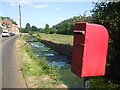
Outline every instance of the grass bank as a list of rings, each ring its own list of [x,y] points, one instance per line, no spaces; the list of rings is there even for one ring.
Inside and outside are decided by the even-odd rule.
[[[56,42],[54,43],[59,43],[66,44],[73,45],[73,35],[69,35],[55,34],[50,34],[38,33],[40,34],[37,33],[32,34],[37,37],[39,39],[40,39]]]
[[[79,84],[82,88],[83,83],[83,79],[80,79],[80,78],[76,76],[71,72],[70,65],[69,65],[65,67],[58,67],[50,65],[48,65],[45,59],[46,58],[39,58],[36,56],[34,54],[31,49],[31,45],[30,47],[24,40],[23,41],[24,37],[20,38],[19,38],[16,43],[17,45],[17,52],[18,52],[17,54],[19,62],[20,62],[21,70],[22,71],[26,82],[29,88],[71,88],[80,87],[78,86]]]
[[[31,50],[30,46],[24,41],[19,39],[17,41],[17,50],[18,54],[17,52],[18,59],[20,63],[21,70],[23,73],[23,75],[27,84],[29,88],[54,88],[59,86],[59,87],[61,86],[68,87],[64,85],[59,81],[58,80],[59,75],[58,74],[59,68],[57,68],[53,66],[48,65],[45,61],[44,59],[40,59],[36,56],[34,54]]]
[[[72,35],[68,35],[54,34],[45,34],[41,33],[39,34],[34,34],[36,38],[37,37],[39,39],[47,40],[51,40],[50,41],[64,44],[68,44],[72,45],[73,43],[73,36]],[[90,78],[90,83],[89,87],[92,88],[120,88],[120,85],[114,83],[114,81],[109,79],[105,77],[101,77],[97,76],[99,77]]]

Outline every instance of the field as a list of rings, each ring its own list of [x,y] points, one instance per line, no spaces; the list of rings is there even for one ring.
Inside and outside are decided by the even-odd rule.
[[[68,44],[73,45],[73,35],[68,35],[54,34],[49,34],[39,33],[41,39],[52,41],[58,43]],[[36,32],[34,35],[36,36]]]

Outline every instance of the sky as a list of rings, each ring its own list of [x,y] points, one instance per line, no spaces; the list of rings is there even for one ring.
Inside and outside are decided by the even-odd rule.
[[[7,2],[2,2],[0,5],[2,5],[2,13],[0,13],[0,16],[10,17],[19,24],[19,3],[21,6],[22,24],[23,29],[24,28],[26,24],[26,23],[30,23],[31,27],[33,25],[37,26],[37,28],[44,28],[46,24],[50,24],[49,25],[51,28],[52,26],[57,24],[64,20],[71,18],[74,18],[72,17],[82,15],[87,11],[86,15],[89,16],[91,15],[90,10],[92,10],[94,6],[95,5],[91,2],[93,1],[85,2],[42,2],[38,1],[38,3],[36,0],[36,2],[21,0],[23,1],[18,2],[12,1],[14,2],[5,1]]]

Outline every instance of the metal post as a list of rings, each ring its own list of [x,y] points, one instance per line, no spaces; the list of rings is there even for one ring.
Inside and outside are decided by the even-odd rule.
[[[84,89],[90,88],[89,87],[89,78],[88,77],[84,77]]]

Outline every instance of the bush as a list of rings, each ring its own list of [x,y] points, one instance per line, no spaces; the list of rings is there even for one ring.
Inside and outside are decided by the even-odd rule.
[[[32,35],[35,33],[33,31],[29,31],[29,35],[33,36]]]
[[[57,29],[53,28],[50,29],[50,34],[55,34],[57,31]]]
[[[115,83],[120,83],[120,69],[119,71],[120,67],[120,42],[119,44],[120,38],[120,8],[119,10],[120,5],[120,1],[118,2],[108,2],[108,3],[106,2],[96,3],[94,9],[92,10],[93,14],[93,18],[97,19],[93,22],[95,23],[104,25],[107,29],[108,30],[110,39],[109,40],[109,47],[108,58],[108,62],[107,60],[108,66],[106,72],[106,76],[115,80],[117,82]]]

